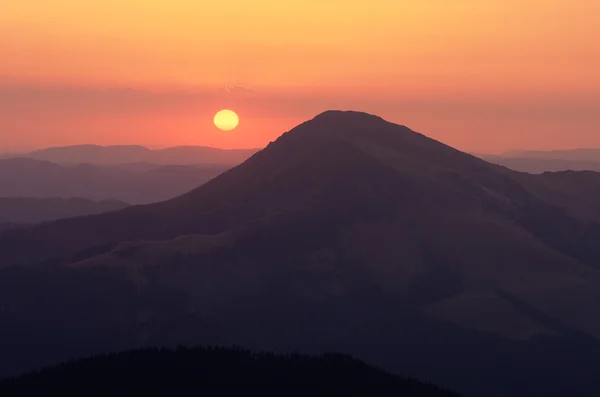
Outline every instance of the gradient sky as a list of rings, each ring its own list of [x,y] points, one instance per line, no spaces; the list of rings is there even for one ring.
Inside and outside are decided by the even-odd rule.
[[[222,147],[261,147],[295,125],[327,109],[352,109],[375,113],[466,151],[495,152],[518,148],[546,149],[600,146],[600,0],[203,0],[0,0],[0,148],[11,149],[85,143],[112,144],[145,144],[150,146],[207,145]],[[221,132],[212,125],[212,115],[221,108],[231,108],[240,114],[240,127],[232,132]]]

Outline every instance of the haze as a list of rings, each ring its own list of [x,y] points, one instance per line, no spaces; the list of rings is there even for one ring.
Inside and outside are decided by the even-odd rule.
[[[0,150],[89,143],[106,144],[144,144],[149,146],[204,145],[231,148],[262,147],[298,123],[327,108],[353,108],[371,112],[406,125],[463,150],[490,153],[514,149],[551,149],[600,146],[600,64],[599,29],[600,2],[595,1],[519,0],[401,1],[371,0],[366,8],[364,1],[305,0],[201,1],[89,0],[81,3],[67,0],[10,0],[3,2],[0,23]],[[212,114],[222,108],[233,108],[243,121],[234,134],[224,134],[212,126]]]

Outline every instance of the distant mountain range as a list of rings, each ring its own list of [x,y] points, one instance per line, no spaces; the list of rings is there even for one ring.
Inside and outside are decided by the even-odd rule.
[[[124,202],[113,200],[96,202],[91,200],[77,198],[71,199],[50,198],[46,199],[32,198],[6,198],[0,197],[0,223],[9,224],[26,224],[44,222],[65,218],[94,214],[122,209],[129,205]]]
[[[579,149],[556,150],[550,151],[522,150],[515,150],[504,153],[501,157],[515,158],[513,157],[526,158],[551,159],[561,159],[573,161],[585,161],[596,162],[600,161],[600,148],[581,148]]]
[[[584,396],[597,389],[600,367],[600,174],[592,172],[564,172],[533,175],[510,170],[461,152],[404,127],[365,113],[328,111],[292,129],[240,165],[225,172],[192,191],[167,201],[101,214],[56,221],[0,233],[0,373],[11,374],[74,357],[141,346],[186,344],[242,345],[254,349],[312,352],[337,351],[348,353],[392,371],[430,381],[471,396]]]
[[[574,171],[581,171],[585,170],[594,171],[600,171],[600,149],[577,149],[575,150],[545,151],[513,151],[500,155],[490,155],[482,154],[477,156],[484,160],[510,168],[519,171],[533,173],[554,172],[571,170]]]
[[[162,165],[182,165],[205,164],[238,165],[260,149],[234,149],[230,150],[199,146],[184,146],[153,150],[142,146],[110,146],[88,145],[71,146],[48,148],[24,154],[11,155],[6,153],[3,157],[22,157],[62,164],[89,164],[112,165],[135,163],[146,163]]]
[[[183,166],[165,166],[136,163],[121,165],[94,165],[90,164],[64,165],[26,158],[0,159],[0,197],[72,198],[83,198],[93,200],[119,200],[134,204],[141,204],[162,201],[182,194],[202,184],[230,168],[228,165],[206,164]]]

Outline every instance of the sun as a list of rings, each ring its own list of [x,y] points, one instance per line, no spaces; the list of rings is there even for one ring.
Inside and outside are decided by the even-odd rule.
[[[237,114],[233,111],[228,109],[224,109],[216,113],[214,117],[214,123],[216,127],[224,131],[229,131],[234,129],[238,126],[239,122],[239,118]]]

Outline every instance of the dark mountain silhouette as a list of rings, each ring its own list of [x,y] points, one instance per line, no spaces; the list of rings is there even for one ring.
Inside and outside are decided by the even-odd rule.
[[[39,150],[19,157],[24,157],[61,164],[79,164],[83,163],[107,165],[134,163],[147,163],[165,165],[219,164],[224,165],[238,165],[260,149],[222,149],[199,146],[184,146],[153,150],[142,146],[114,146],[80,145],[76,146],[58,147]]]
[[[0,196],[8,197],[67,198],[77,197],[93,200],[119,200],[134,204],[141,204],[161,201],[180,195],[218,175],[229,168],[229,166],[209,164],[189,166],[160,166],[140,163],[134,164],[105,166],[101,165],[82,164],[70,166],[54,164],[49,162],[22,158],[0,159]]]
[[[589,187],[598,174],[529,175],[485,162],[398,125],[365,113],[328,111],[290,131],[251,158],[187,194],[165,202],[39,225],[28,230],[9,230],[0,235],[0,282],[0,302],[4,302],[4,347],[9,353],[3,365],[13,371],[84,354],[148,344],[191,343],[239,343],[255,349],[347,352],[391,370],[428,380],[473,395],[522,396],[585,396],[600,375],[600,269],[598,189]],[[34,339],[39,350],[25,354],[14,346],[28,345]],[[41,332],[51,318],[66,319]],[[56,340],[69,340],[69,350]],[[43,282],[35,281],[44,268]],[[35,330],[24,335],[20,328]]]
[[[59,219],[100,213],[118,210],[127,207],[127,203],[115,200],[103,201],[95,201],[77,198],[69,199],[51,198],[47,199],[29,198],[4,198],[0,197],[0,222],[17,224],[24,223],[36,223],[56,220]]]
[[[328,354],[317,356],[294,354],[284,356],[265,353],[255,353],[238,349],[214,348],[179,348],[175,350],[167,349],[147,349],[100,356],[70,362],[38,372],[0,383],[0,393],[5,396],[14,395],[114,395],[121,396],[140,395],[169,396],[182,394],[223,395],[257,393],[262,396],[374,396],[449,397],[458,395],[418,381],[392,375],[348,356],[339,354]]]

